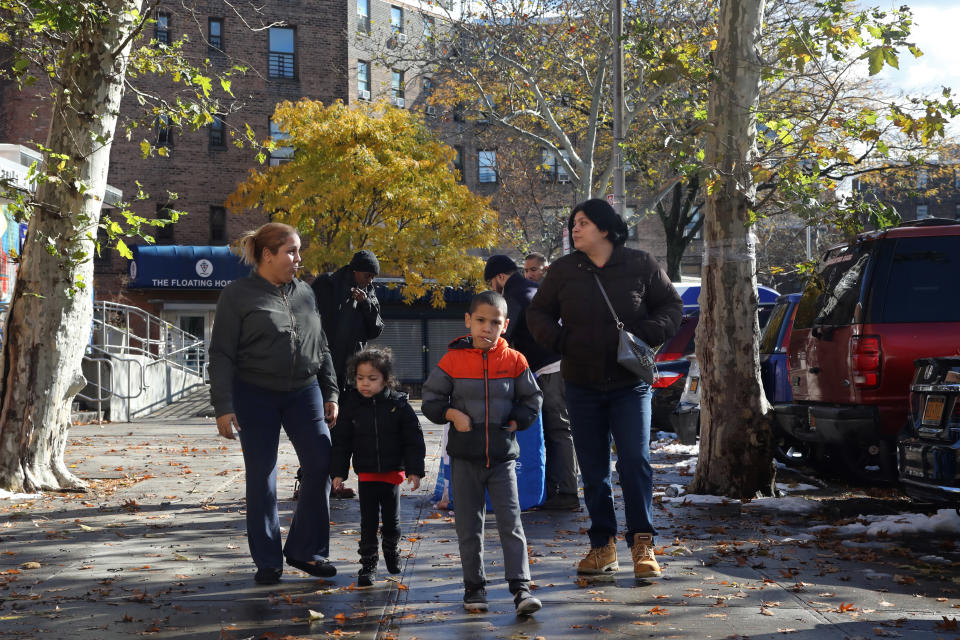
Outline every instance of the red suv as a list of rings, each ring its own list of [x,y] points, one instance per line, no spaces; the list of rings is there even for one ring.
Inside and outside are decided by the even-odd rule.
[[[907,420],[909,390],[915,358],[960,355],[960,221],[929,219],[886,230],[861,234],[854,242],[828,250],[808,283],[799,302],[788,350],[788,369],[793,402],[773,405],[776,425],[782,432],[842,461],[851,473],[862,478],[895,479],[895,440]]]

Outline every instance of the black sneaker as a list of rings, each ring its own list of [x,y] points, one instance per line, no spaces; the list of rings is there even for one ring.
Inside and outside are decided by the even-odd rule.
[[[255,584],[264,585],[274,585],[279,583],[280,581],[283,570],[282,568],[273,568],[267,567],[265,568],[259,568],[254,577]]]
[[[530,615],[542,608],[542,602],[531,594],[529,591],[521,590],[514,595],[514,602],[517,615]]]
[[[313,576],[327,578],[335,576],[337,573],[336,567],[331,563],[325,560],[321,560],[313,564],[308,562],[297,560],[290,558],[286,558],[286,562],[291,566],[301,570]]]
[[[463,600],[464,608],[469,612],[488,612],[488,603],[486,597],[486,591],[484,586],[473,588],[466,588]]]

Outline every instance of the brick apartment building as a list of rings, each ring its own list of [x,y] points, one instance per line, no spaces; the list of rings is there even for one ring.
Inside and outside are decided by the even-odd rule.
[[[263,212],[228,213],[222,203],[257,165],[250,151],[230,145],[229,130],[249,124],[260,139],[280,135],[269,121],[277,103],[306,97],[328,103],[339,100],[349,103],[384,98],[399,107],[421,109],[443,138],[456,148],[463,181],[474,191],[489,195],[497,191],[496,148],[478,144],[477,127],[484,125],[429,109],[422,98],[430,91],[431,78],[414,68],[388,69],[372,62],[369,41],[427,45],[435,22],[417,6],[383,0],[266,0],[257,15],[240,18],[224,0],[196,0],[188,12],[181,3],[162,1],[156,15],[157,23],[148,27],[144,37],[170,43],[187,34],[186,54],[197,59],[209,58],[216,70],[244,63],[251,71],[233,80],[233,92],[242,108],[200,132],[156,128],[157,142],[169,150],[167,157],[142,158],[137,134],[129,141],[120,135],[113,144],[108,182],[129,197],[141,187],[150,197],[131,205],[143,217],[162,217],[167,206],[188,212],[178,223],[156,231],[156,246],[136,246],[134,263],[108,251],[95,261],[95,292],[97,299],[109,299],[138,306],[208,341],[216,302],[221,286],[244,272],[225,246],[245,231],[266,222]],[[462,309],[455,295],[445,314],[404,306],[398,297],[384,290],[384,316],[391,319],[382,340],[392,345],[405,365],[401,379],[419,380],[442,353],[447,340],[462,331]],[[28,144],[45,139],[49,118],[40,99],[0,81],[0,143]],[[630,242],[663,259],[666,254],[662,228],[655,217],[646,217],[635,228]],[[557,172],[546,176],[558,217],[565,219],[576,194]],[[144,75],[136,80],[141,88],[162,95],[173,88],[166,79]],[[129,117],[137,111],[135,97],[128,91],[121,111]],[[281,163],[294,151],[280,148],[269,159],[270,164]],[[255,31],[248,26],[274,25]]]
[[[955,158],[944,156],[940,163],[929,163],[922,166],[886,174],[871,180],[855,180],[852,187],[854,191],[869,194],[867,197],[894,207],[904,221],[921,220],[928,218],[940,218],[960,220],[960,162]]]

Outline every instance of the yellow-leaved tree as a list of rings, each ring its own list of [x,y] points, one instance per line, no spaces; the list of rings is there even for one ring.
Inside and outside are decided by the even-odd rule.
[[[409,300],[441,287],[481,283],[482,260],[467,253],[471,249],[491,247],[499,243],[497,217],[486,198],[474,194],[458,182],[453,149],[437,140],[418,114],[379,103],[349,107],[339,102],[326,106],[318,101],[303,99],[295,103],[285,102],[278,105],[272,119],[285,137],[270,142],[276,147],[293,147],[291,160],[251,174],[228,199],[226,205],[234,212],[257,207],[271,213],[273,220],[295,226],[304,244],[303,267],[316,274],[347,264],[355,251],[368,248],[378,256],[382,272],[405,278],[404,297]],[[442,295],[433,295],[433,304],[442,306]]]

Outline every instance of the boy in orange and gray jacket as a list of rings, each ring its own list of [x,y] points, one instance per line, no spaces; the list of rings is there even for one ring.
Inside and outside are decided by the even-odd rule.
[[[509,347],[501,335],[508,325],[506,301],[499,293],[487,291],[473,297],[465,322],[470,334],[454,341],[424,384],[422,410],[427,418],[438,424],[453,423],[448,436],[447,451],[451,459],[451,475],[456,527],[464,576],[464,607],[470,611],[487,611],[482,549],[487,492],[495,512],[504,558],[505,575],[518,615],[528,615],[540,609],[542,603],[530,594],[530,576],[525,537],[522,526],[515,468],[519,451],[515,431],[533,425],[541,408],[542,394],[523,355]]]

